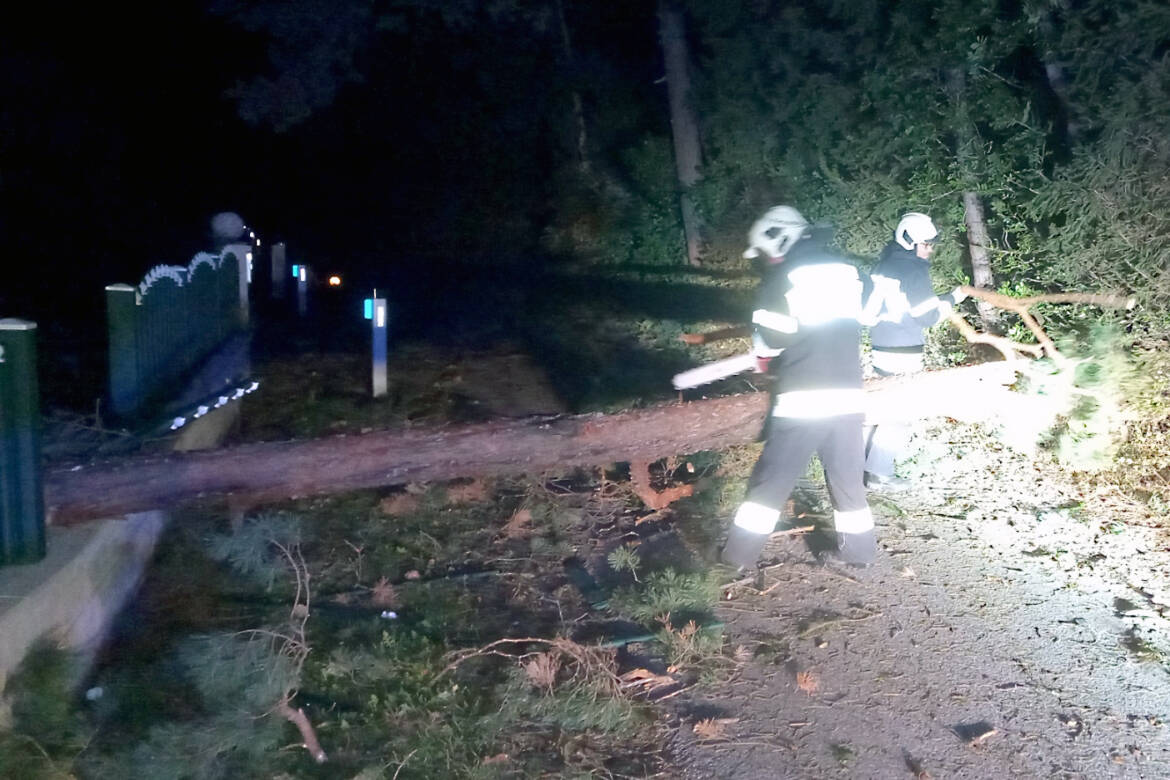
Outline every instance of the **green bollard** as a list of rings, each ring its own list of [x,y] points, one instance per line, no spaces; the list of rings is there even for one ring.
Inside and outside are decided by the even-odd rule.
[[[43,493],[41,471],[40,418],[36,352],[36,324],[18,319],[0,319],[0,565],[33,562],[45,557],[46,549]]]

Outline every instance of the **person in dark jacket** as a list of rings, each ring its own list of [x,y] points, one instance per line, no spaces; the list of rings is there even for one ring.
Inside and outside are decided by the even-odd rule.
[[[766,442],[749,480],[746,500],[739,506],[721,556],[726,564],[744,569],[755,564],[792,491],[814,453],[820,456],[833,506],[838,558],[849,564],[869,565],[876,557],[876,534],[864,487],[863,396],[860,357],[860,323],[875,321],[878,305],[867,276],[814,238],[808,222],[791,206],[779,206],[768,211],[750,230],[747,258],[767,254],[773,268],[764,281],[752,319],[755,327],[754,343],[757,356],[770,359],[775,385]]]
[[[894,239],[883,250],[876,265],[871,271],[871,277],[883,304],[877,324],[871,327],[872,365],[878,376],[913,374],[923,370],[925,329],[947,319],[954,306],[966,298],[959,288],[945,295],[935,295],[929,271],[929,263],[939,232],[929,216],[918,212],[910,212],[902,216],[894,232]],[[884,423],[867,431],[866,452],[866,485],[878,489],[900,489],[907,485],[895,475],[896,461],[908,443],[910,427],[903,423]]]

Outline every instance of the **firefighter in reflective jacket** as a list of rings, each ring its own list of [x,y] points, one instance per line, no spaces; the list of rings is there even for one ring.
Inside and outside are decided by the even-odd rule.
[[[784,258],[761,287],[758,307],[753,314],[756,355],[770,359],[776,385],[766,443],[750,477],[746,499],[738,509],[721,557],[725,563],[738,567],[754,566],[789,496],[814,453],[820,456],[833,506],[839,558],[849,564],[869,565],[876,556],[876,534],[864,487],[863,396],[860,357],[860,324],[871,324],[880,305],[865,274],[814,239],[808,222],[793,208],[781,205],[769,211],[751,227],[746,257]]]
[[[935,295],[929,272],[929,263],[939,232],[929,216],[914,211],[902,216],[894,232],[894,239],[883,250],[871,273],[873,283],[883,301],[877,324],[871,328],[872,366],[879,376],[917,373],[923,370],[924,330],[947,319],[954,306],[967,297],[959,288],[947,294]],[[900,456],[908,441],[910,429],[907,424],[893,422],[874,427],[867,435],[866,484],[874,489],[898,489],[906,485],[894,475],[895,459]]]

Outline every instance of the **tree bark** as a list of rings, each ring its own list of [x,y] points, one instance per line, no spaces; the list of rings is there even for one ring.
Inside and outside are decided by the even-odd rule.
[[[954,134],[956,154],[962,185],[962,195],[968,247],[974,286],[985,289],[995,289],[990,256],[990,239],[986,224],[985,208],[978,192],[970,187],[976,180],[976,157],[981,154],[976,135],[969,114],[967,100],[967,73],[961,68],[950,69],[947,76],[949,96],[954,114]],[[1000,331],[998,314],[994,308],[979,300],[977,306],[983,328],[987,331],[996,332]]]
[[[584,105],[580,90],[575,84],[571,91],[571,97],[576,133],[576,147],[578,170],[588,182],[592,177],[592,167],[588,144],[588,130],[584,110]],[[556,0],[555,6],[557,14],[563,53],[568,69],[576,82],[575,58],[564,8],[563,0]]]
[[[972,273],[973,286],[987,290],[994,290],[995,285],[992,270],[989,247],[990,239],[987,228],[983,204],[977,192],[963,191],[964,219],[966,225]],[[999,331],[999,316],[996,308],[984,300],[978,300],[977,307],[984,330]]]
[[[58,525],[176,505],[198,498],[226,496],[237,502],[259,503],[415,482],[507,474],[531,473],[618,461],[645,462],[672,455],[720,449],[753,441],[760,431],[768,396],[762,392],[677,404],[669,404],[615,414],[514,420],[434,429],[381,431],[359,436],[339,436],[313,440],[254,444],[214,451],[119,459],[81,467],[50,470],[45,476],[46,508],[51,523]],[[909,380],[897,377],[866,382],[871,420],[945,415],[962,419],[995,419],[1004,405],[1020,403],[1002,387],[1004,364],[994,363],[924,373]]]
[[[658,8],[661,44],[664,61],[677,177],[680,189],[680,205],[687,248],[688,263],[693,267],[701,264],[702,242],[702,225],[693,199],[692,188],[700,179],[701,147],[698,118],[691,96],[690,64],[685,32],[685,23],[682,11],[669,0],[660,0]]]

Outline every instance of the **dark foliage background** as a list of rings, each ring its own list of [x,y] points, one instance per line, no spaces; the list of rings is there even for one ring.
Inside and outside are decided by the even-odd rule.
[[[224,208],[241,212],[266,240],[286,239],[294,256],[374,279],[393,270],[458,277],[452,263],[539,269],[573,263],[676,266],[684,260],[655,2],[476,0],[315,1],[215,0],[133,11],[48,4],[5,13],[0,51],[0,222],[6,253],[0,299],[3,314],[37,319],[49,340],[83,342],[102,312],[101,287],[135,280],[154,263],[179,263],[207,244],[207,217]],[[757,0],[739,3],[684,1],[704,155],[703,178],[695,192],[706,226],[708,268],[739,269],[743,230],[764,207],[787,201],[837,228],[839,243],[864,261],[875,256],[900,212],[916,208],[934,214],[947,239],[935,262],[940,284],[961,281],[971,274],[962,195],[973,192],[984,211],[996,287],[1018,293],[1061,288],[1126,289],[1144,304],[1128,321],[1161,331],[1168,297],[1167,93],[1170,88],[1170,10],[1158,0],[1022,0],[972,3],[911,0]]]

